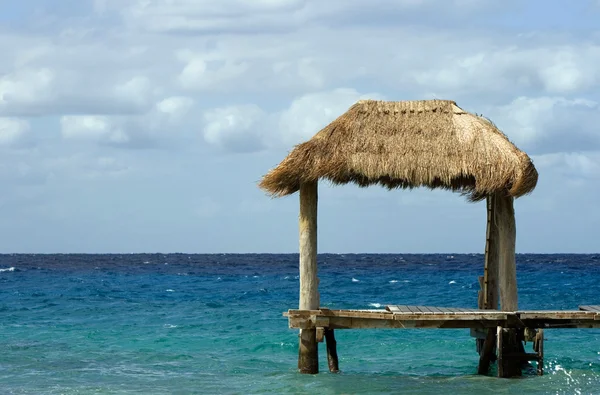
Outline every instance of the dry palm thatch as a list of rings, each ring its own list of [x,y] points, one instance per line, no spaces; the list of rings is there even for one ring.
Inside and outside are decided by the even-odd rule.
[[[296,146],[280,164],[264,176],[259,186],[274,196],[284,196],[298,191],[301,183],[323,179],[327,179],[336,184],[353,182],[361,186],[380,184],[389,188],[410,188],[422,186],[447,189],[464,193],[473,201],[479,200],[492,193],[505,191],[508,195],[517,197],[531,192],[536,186],[538,174],[529,157],[509,141],[507,137],[488,120],[462,110],[453,101],[435,100],[392,102],[364,100],[353,105],[350,109],[319,132],[310,140]]]

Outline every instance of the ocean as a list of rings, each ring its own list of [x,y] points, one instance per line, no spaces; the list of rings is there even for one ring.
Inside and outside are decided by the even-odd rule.
[[[0,255],[0,394],[441,394],[521,393],[526,394],[600,394],[600,330],[545,330],[545,376],[528,375],[519,379],[500,379],[476,375],[478,356],[468,330],[336,330],[341,374],[328,373],[324,344],[320,344],[320,375],[297,374],[298,331],[289,329],[283,312],[298,306],[298,255],[252,254],[189,255],[185,254],[44,255]],[[382,308],[387,304],[412,304],[457,307],[477,307],[478,276],[483,272],[483,255],[325,254],[319,256],[321,305],[333,308]],[[575,309],[582,304],[600,304],[600,255],[543,255],[525,254],[517,256],[520,309]]]

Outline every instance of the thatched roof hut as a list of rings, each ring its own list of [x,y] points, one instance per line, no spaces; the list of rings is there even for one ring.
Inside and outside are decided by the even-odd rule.
[[[337,184],[353,182],[361,186],[380,184],[390,188],[411,188],[421,186],[447,189],[464,193],[473,201],[487,199],[487,221],[484,269],[478,303],[479,308],[517,311],[518,305],[515,254],[516,229],[513,204],[514,198],[531,192],[536,186],[538,174],[529,157],[509,141],[507,137],[488,120],[462,110],[452,101],[434,100],[424,101],[389,102],[367,100],[358,102],[308,141],[298,145],[278,166],[263,177],[260,187],[275,196],[283,196],[299,191],[299,244],[300,288],[299,309],[311,312],[320,308],[319,282],[317,274],[317,215],[319,179],[327,179]],[[307,328],[300,331],[298,367],[302,373],[318,373],[317,330]],[[482,349],[490,351],[494,338],[488,336]],[[481,361],[490,361],[488,353],[482,353]],[[337,370],[336,361],[329,369]],[[335,347],[332,330],[329,335]]]
[[[289,195],[299,190],[301,184],[326,179],[336,184],[355,183],[361,186],[380,184],[389,188],[410,188],[422,186],[433,188],[443,188],[464,193],[472,200],[479,200],[497,192],[505,191],[508,196],[517,197],[531,192],[536,186],[538,174],[530,158],[520,150],[489,120],[462,110],[455,102],[446,100],[433,100],[392,102],[364,100],[355,104],[345,113],[321,130],[310,140],[296,146],[282,162],[262,179],[259,186],[274,196]]]

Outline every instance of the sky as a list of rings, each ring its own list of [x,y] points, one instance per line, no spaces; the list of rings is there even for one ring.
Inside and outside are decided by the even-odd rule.
[[[360,99],[405,100],[450,99],[466,110],[488,116],[520,148],[530,155],[540,175],[536,191],[515,201],[518,253],[598,253],[600,247],[600,0],[507,0],[503,1],[469,0],[0,0],[0,253],[91,253],[178,252],[195,253],[296,252],[298,248],[298,194],[274,200],[257,188],[257,182],[297,144],[308,139]],[[332,186],[322,181],[319,187],[319,251],[335,253],[482,253],[485,245],[485,202],[469,203],[459,194],[425,189],[388,191],[379,187]]]

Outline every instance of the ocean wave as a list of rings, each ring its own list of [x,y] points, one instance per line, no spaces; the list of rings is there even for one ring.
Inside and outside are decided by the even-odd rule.
[[[381,308],[379,307],[383,306],[379,303],[369,303],[369,306],[377,308]]]
[[[352,278],[352,282],[359,282],[361,281],[355,278]]]
[[[0,268],[0,272],[13,272],[15,271],[15,267],[11,267],[7,268]]]
[[[390,280],[389,283],[398,283],[398,280]]]

